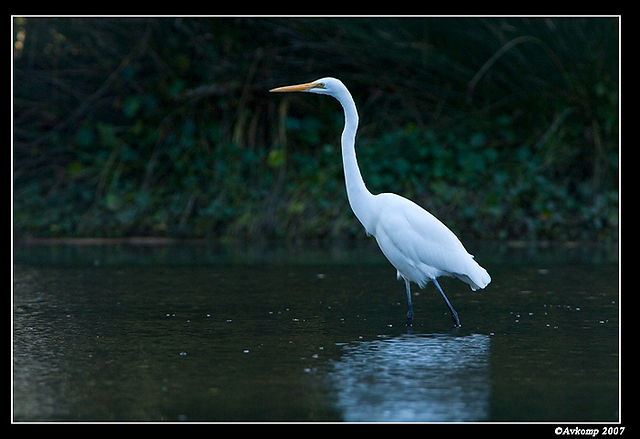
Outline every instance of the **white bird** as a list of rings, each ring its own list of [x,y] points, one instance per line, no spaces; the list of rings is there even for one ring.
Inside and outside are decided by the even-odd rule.
[[[306,92],[329,95],[338,100],[344,109],[345,123],[341,138],[343,166],[348,200],[352,210],[365,229],[366,233],[374,236],[382,252],[397,271],[397,277],[405,280],[407,303],[407,326],[412,324],[413,312],[411,298],[410,282],[414,282],[423,289],[430,280],[435,284],[450,311],[455,326],[460,328],[460,322],[457,314],[436,279],[441,276],[449,276],[457,278],[468,284],[472,290],[483,289],[490,283],[491,279],[487,271],[476,262],[453,232],[430,213],[410,200],[392,193],[383,193],[375,195],[369,192],[365,185],[358,166],[355,150],[355,138],[359,120],[354,100],[345,85],[338,79],[327,77],[309,83],[275,88],[270,92]]]

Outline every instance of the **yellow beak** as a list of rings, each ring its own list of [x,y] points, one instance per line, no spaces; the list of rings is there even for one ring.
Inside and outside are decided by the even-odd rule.
[[[311,82],[312,83],[307,83],[295,85],[281,87],[275,88],[270,90],[270,92],[294,92],[307,91],[314,88],[323,87],[323,83]]]

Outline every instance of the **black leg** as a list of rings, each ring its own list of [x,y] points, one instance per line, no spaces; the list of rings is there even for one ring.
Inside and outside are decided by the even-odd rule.
[[[412,307],[411,296],[410,285],[410,281],[405,279],[406,288],[407,300],[407,305],[408,309],[407,314],[407,326],[412,326],[413,311]]]
[[[456,312],[447,298],[439,284],[436,279],[433,279],[433,281],[440,293],[451,313],[451,316],[454,322],[454,326],[457,327],[461,327],[457,312]]]

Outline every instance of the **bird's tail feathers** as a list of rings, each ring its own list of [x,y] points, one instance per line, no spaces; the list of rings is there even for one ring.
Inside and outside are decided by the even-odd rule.
[[[475,291],[478,289],[483,289],[491,282],[491,278],[487,271],[473,260],[468,268],[467,273],[463,274],[454,273],[453,275],[457,278],[468,284],[473,291]]]

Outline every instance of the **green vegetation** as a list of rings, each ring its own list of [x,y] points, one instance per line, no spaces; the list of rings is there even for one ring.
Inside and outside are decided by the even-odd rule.
[[[13,105],[14,237],[115,237],[136,235],[205,238],[233,236],[253,239],[260,236],[298,238],[362,237],[364,233],[348,207],[343,181],[339,142],[343,119],[338,102],[320,95],[269,95],[269,88],[335,75],[349,87],[359,108],[361,123],[356,148],[365,181],[372,192],[394,191],[420,203],[466,239],[565,240],[617,241],[618,233],[619,101],[618,91],[619,39],[617,18],[497,19],[429,18],[202,18],[15,18],[14,27]]]

